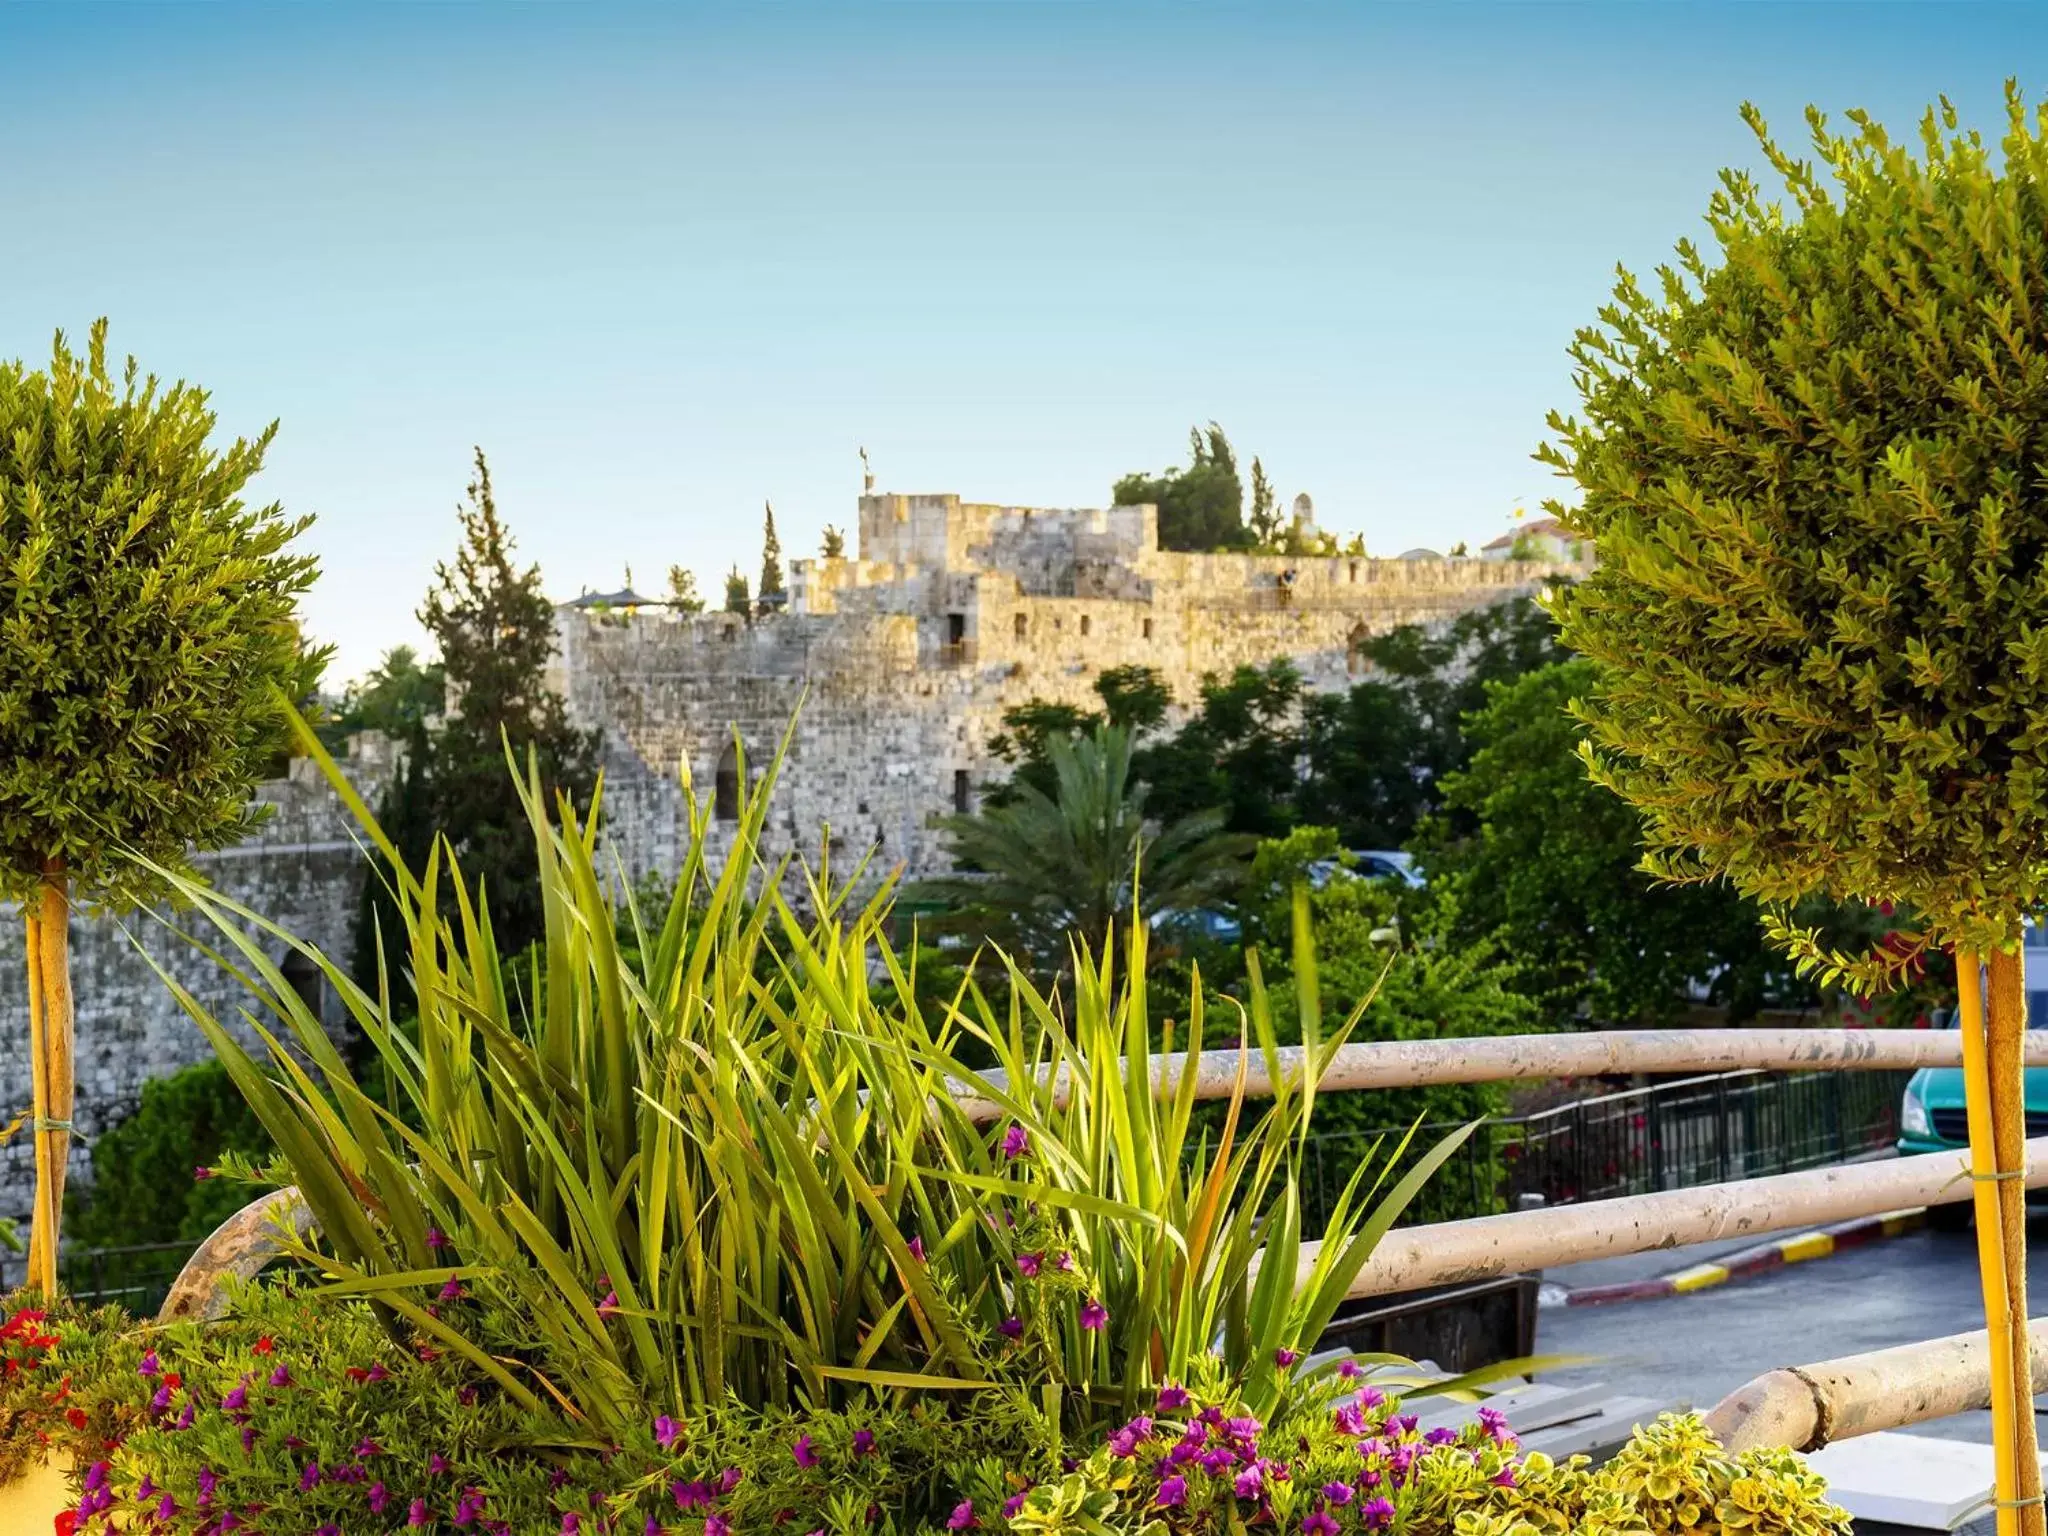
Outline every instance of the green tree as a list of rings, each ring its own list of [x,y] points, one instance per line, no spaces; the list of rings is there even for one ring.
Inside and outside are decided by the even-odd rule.
[[[1243,491],[1233,450],[1221,428],[1212,422],[1207,429],[1190,430],[1190,465],[1153,477],[1138,471],[1121,478],[1111,490],[1114,504],[1125,506],[1152,504],[1158,506],[1158,540],[1162,549],[1202,551],[1245,547],[1248,538],[1243,519]]]
[[[1011,783],[1030,782],[1048,797],[1056,793],[1056,777],[1051,764],[1050,742],[1087,735],[1106,725],[1124,728],[1134,739],[1159,727],[1172,703],[1172,693],[1158,669],[1134,664],[1104,670],[1092,685],[1103,706],[1098,710],[1034,699],[1004,711],[1003,730],[989,740],[991,754],[1015,766]],[[1008,796],[1009,784],[993,788],[990,803],[1001,804]]]
[[[780,606],[786,596],[781,560],[781,549],[775,525],[772,504],[764,502],[764,523],[762,569],[756,596],[758,604],[763,610]]]
[[[1251,543],[1256,549],[1269,550],[1278,546],[1285,531],[1285,520],[1277,504],[1274,491],[1263,469],[1262,462],[1255,455],[1251,469],[1250,507],[1247,519],[1247,529]]]
[[[216,448],[216,419],[203,390],[142,377],[133,358],[118,378],[108,373],[105,320],[94,324],[83,359],[57,335],[46,371],[0,362],[0,647],[0,892],[26,914],[37,1183],[29,1281],[52,1295],[74,1093],[67,920],[73,904],[127,910],[165,891],[149,864],[186,871],[192,850],[218,848],[246,836],[255,818],[250,792],[281,739],[280,704],[308,675],[295,617],[296,601],[314,578],[314,561],[290,550],[307,521],[241,499],[277,430]]]
[[[69,1224],[72,1241],[87,1247],[202,1240],[252,1198],[246,1181],[213,1176],[225,1157],[258,1163],[275,1155],[275,1146],[220,1062],[210,1060],[144,1083],[137,1111],[97,1137],[93,1149],[93,1182],[88,1190],[74,1192]]]
[[[408,1009],[413,1001],[410,959],[405,947],[406,922],[395,895],[394,872],[382,853],[373,853],[366,866],[358,892],[351,947],[353,979],[371,996],[381,996],[380,988],[388,987],[400,1010]],[[404,733],[402,758],[378,806],[378,823],[410,871],[423,868],[437,837],[437,805],[433,781],[434,745],[423,716],[412,720]]]
[[[541,936],[542,914],[536,898],[532,828],[506,761],[508,749],[523,767],[531,755],[550,805],[558,792],[585,803],[595,783],[597,736],[571,727],[563,699],[547,685],[546,670],[554,645],[554,612],[545,595],[538,565],[519,570],[512,563],[512,540],[498,515],[485,456],[478,448],[466,504],[458,512],[464,537],[453,564],[442,563],[418,617],[439,644],[452,710],[433,746],[428,778],[434,822],[453,845],[467,882],[484,887],[500,951],[514,954]]]
[[[845,542],[843,532],[834,525],[826,525],[823,530],[822,541],[822,555],[827,560],[835,560],[845,558]]]
[[[1295,721],[1304,690],[1300,673],[1284,658],[1262,667],[1240,666],[1227,678],[1205,678],[1194,715],[1171,737],[1144,747],[1135,765],[1160,816],[1173,820],[1220,807],[1228,831],[1259,837],[1280,836],[1298,820],[1295,799],[1299,783],[1300,745]]]
[[[675,611],[687,614],[703,613],[706,605],[705,601],[698,591],[694,573],[678,564],[672,564],[668,571],[668,605]]]
[[[1030,782],[1019,783],[1010,802],[942,821],[960,866],[974,873],[922,883],[912,899],[944,904],[971,925],[1050,972],[1063,968],[1070,935],[1100,945],[1114,920],[1132,910],[1134,877],[1139,914],[1203,906],[1236,883],[1249,844],[1222,832],[1220,814],[1210,810],[1162,825],[1147,816],[1145,789],[1133,780],[1130,735],[1120,727],[1102,726],[1080,739],[1054,737],[1047,743],[1055,790],[1049,795]]]
[[[1967,1072],[1979,1175],[2023,1162],[2021,919],[2048,901],[2048,525],[2040,488],[2048,441],[2048,136],[2015,87],[2001,144],[1958,131],[1953,108],[1926,115],[1918,158],[1860,112],[1844,136],[1809,114],[1818,169],[1778,148],[1753,107],[1744,111],[1790,201],[1769,203],[1750,176],[1727,171],[1707,213],[1719,260],[1686,242],[1651,294],[1630,275],[1572,349],[1582,414],[1557,416],[1540,456],[1578,485],[1581,505],[1551,509],[1598,550],[1599,567],[1556,604],[1566,641],[1601,665],[1582,707],[1593,772],[1643,812],[1649,868],[1677,882],[1725,879],[1766,906],[1777,933],[1823,974],[1875,986],[1915,955],[1911,946],[1859,957],[1837,952],[1796,921],[1793,905],[1809,893],[1910,907],[1923,916],[1922,945],[1957,949],[1970,1044],[1985,1043]],[[2028,1402],[2023,1193],[2011,1180],[1981,1185],[2002,1221],[1978,1224],[1987,1285],[2009,1284],[2007,1320],[1992,1319],[1997,1429],[2021,1481],[2000,1477],[1999,1497],[2027,1504],[2040,1488]],[[1976,1031],[1980,955],[1990,958],[1990,1027]],[[2022,1511],[2027,1529],[2044,1530],[2038,1500]]]
[[[724,611],[748,617],[753,613],[747,580],[738,568],[734,567],[726,577]]]
[[[411,647],[402,645],[389,649],[377,667],[349,687],[331,728],[334,735],[343,736],[362,730],[374,730],[402,738],[417,724],[440,715],[445,711],[445,669],[440,661],[422,664]]]
[[[1455,899],[1454,935],[1463,942],[1489,941],[1518,964],[1517,986],[1554,1020],[1581,1014],[1617,1026],[1669,1023],[1685,1009],[1689,985],[1702,982],[1737,1022],[1769,1004],[1817,1001],[1767,943],[1756,906],[1723,883],[1671,886],[1641,871],[1641,817],[1633,807],[1587,777],[1578,753],[1583,734],[1567,710],[1593,683],[1593,664],[1577,660],[1552,665],[1496,687],[1488,703],[1467,720],[1471,757],[1442,786],[1445,810],[1468,832],[1454,832],[1447,817],[1425,827],[1419,844],[1434,894]]]

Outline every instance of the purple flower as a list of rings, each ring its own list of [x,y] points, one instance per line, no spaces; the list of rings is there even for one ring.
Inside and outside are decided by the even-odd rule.
[[[1218,1445],[1207,1450],[1198,1458],[1204,1470],[1212,1476],[1219,1476],[1237,1463],[1239,1459],[1237,1452],[1227,1445]]]
[[[1275,1351],[1273,1356],[1276,1367],[1283,1371],[1291,1368],[1300,1358],[1300,1352],[1296,1350],[1287,1348],[1280,1348]]]
[[[90,1465],[83,1483],[84,1489],[89,1492],[96,1492],[106,1487],[110,1465],[106,1460],[99,1460]]]
[[[1028,1156],[1030,1151],[1030,1143],[1028,1134],[1020,1124],[1012,1123],[1003,1138],[1001,1149],[1007,1159],[1014,1160]]]
[[[653,1432],[657,1444],[665,1451],[673,1451],[680,1437],[681,1432],[680,1427],[674,1419],[667,1415],[660,1415],[655,1422]]]
[[[323,1477],[321,1469],[316,1461],[309,1462],[302,1472],[299,1483],[301,1491],[309,1492],[319,1485]]]
[[[1031,1489],[1027,1485],[1026,1489],[1015,1494],[1004,1503],[1001,1508],[1001,1513],[1004,1519],[1013,1521],[1022,1508]]]
[[[1367,1501],[1360,1506],[1360,1519],[1367,1525],[1374,1528],[1383,1528],[1392,1522],[1396,1513],[1395,1505],[1389,1500],[1382,1497]]]
[[[1415,1414],[1405,1414],[1392,1417],[1388,1420],[1388,1428],[1396,1434],[1406,1434],[1414,1431],[1417,1427],[1419,1420]]]
[[[202,1182],[210,1180],[216,1176],[212,1168],[204,1166],[194,1167],[193,1174],[194,1182]]]
[[[1446,1427],[1439,1427],[1431,1430],[1424,1437],[1425,1443],[1431,1446],[1437,1446],[1455,1443],[1458,1438],[1456,1431]]]
[[[459,1279],[451,1277],[444,1283],[438,1294],[438,1300],[443,1303],[453,1302],[462,1298],[465,1293]]]
[[[972,1499],[963,1499],[952,1510],[945,1523],[948,1530],[957,1531],[974,1528],[978,1525]]]
[[[1360,1388],[1357,1394],[1357,1401],[1363,1406],[1369,1409],[1383,1406],[1386,1401],[1384,1393],[1377,1388],[1370,1386]]]
[[[385,1484],[380,1481],[372,1484],[368,1492],[368,1507],[373,1515],[382,1515],[386,1511],[389,1501],[388,1491]]]
[[[1236,1474],[1233,1484],[1233,1490],[1237,1498],[1247,1500],[1258,1500],[1264,1495],[1262,1464],[1255,1463]]]
[[[562,1536],[578,1536],[581,1531],[581,1518],[576,1512],[563,1512],[560,1530]]]
[[[447,1245],[448,1240],[445,1235],[438,1227],[430,1226],[425,1233],[425,1243],[431,1249],[438,1250]]]
[[[154,1516],[158,1522],[168,1522],[178,1513],[178,1505],[172,1493],[164,1492],[156,1507]]]
[[[154,1496],[158,1491],[153,1479],[149,1474],[145,1473],[141,1478],[135,1492],[134,1498],[139,1502],[145,1501]]]
[[[245,1454],[251,1452],[256,1438],[256,1431],[253,1425],[245,1425],[242,1429],[240,1435],[241,1444]]]
[[[315,1530],[314,1536],[343,1536],[340,1528],[332,1522],[325,1522]]]
[[[1015,1262],[1018,1271],[1024,1278],[1035,1278],[1040,1274],[1043,1261],[1043,1254],[1039,1252],[1032,1252],[1018,1255]]]
[[[408,1513],[408,1525],[414,1527],[422,1527],[430,1523],[425,1499],[416,1497],[411,1501]]]
[[[1333,1421],[1336,1429],[1346,1436],[1356,1437],[1365,1434],[1367,1427],[1367,1421],[1363,1410],[1356,1402],[1344,1404],[1336,1410]]]
[[[1108,1439],[1107,1446],[1112,1456],[1122,1459],[1127,1459],[1135,1455],[1138,1446],[1152,1435],[1153,1425],[1149,1417],[1140,1415],[1111,1434]]]
[[[288,1365],[281,1363],[274,1368],[268,1379],[270,1386],[280,1388],[290,1385],[291,1381]]]
[[[1321,1491],[1324,1498],[1333,1505],[1341,1506],[1349,1504],[1355,1495],[1355,1491],[1351,1485],[1341,1481],[1333,1481],[1324,1485]]]
[[[1338,1522],[1325,1511],[1317,1510],[1308,1515],[1301,1524],[1302,1536],[1338,1536],[1339,1528]]]
[[[1094,1298],[1087,1298],[1081,1307],[1078,1320],[1081,1327],[1086,1330],[1098,1331],[1104,1327],[1109,1317],[1107,1310]]]
[[[607,1289],[606,1293],[597,1303],[596,1310],[600,1318],[605,1318],[617,1313],[620,1305],[618,1296],[614,1289]]]
[[[671,1492],[679,1509],[686,1512],[696,1509],[708,1509],[714,1500],[710,1485],[701,1481],[686,1482],[679,1480],[671,1484]]]
[[[1157,1401],[1157,1407],[1160,1412],[1168,1413],[1175,1412],[1186,1407],[1191,1399],[1185,1388],[1170,1382],[1160,1388]]]
[[[909,1252],[920,1264],[926,1261],[926,1250],[921,1236],[914,1236],[908,1243]]]
[[[729,1466],[722,1471],[719,1478],[718,1491],[722,1494],[729,1494],[735,1490],[743,1480],[744,1474],[738,1466]]]
[[[1155,1505],[1162,1507],[1177,1507],[1185,1505],[1187,1492],[1186,1479],[1177,1474],[1164,1478],[1161,1482],[1155,1497]]]
[[[158,1388],[151,1398],[150,1405],[151,1410],[157,1413],[161,1413],[167,1410],[172,1400],[172,1389],[166,1384]]]
[[[144,1377],[154,1377],[160,1375],[160,1364],[157,1356],[153,1350],[144,1353],[137,1367],[137,1374]]]
[[[443,1454],[436,1452],[430,1455],[429,1472],[433,1475],[445,1475],[450,1469],[450,1462]]]
[[[478,1397],[477,1389],[471,1385],[465,1385],[457,1390],[457,1400],[459,1405],[465,1407],[471,1407],[476,1404]]]
[[[1488,1407],[1479,1407],[1476,1415],[1478,1422],[1488,1437],[1498,1444],[1513,1444],[1515,1437],[1509,1427],[1506,1415],[1499,1410]]]
[[[1061,1252],[1055,1261],[1055,1268],[1062,1272],[1072,1272],[1074,1268],[1074,1261],[1071,1254],[1067,1252]]]
[[[183,1430],[191,1428],[195,1420],[195,1406],[189,1397],[172,1427],[177,1430]]]
[[[852,1448],[855,1456],[865,1456],[873,1454],[875,1445],[875,1438],[871,1430],[863,1428],[855,1431],[852,1436]]]
[[[1502,1468],[1491,1480],[1494,1485],[1509,1488],[1517,1486],[1517,1468],[1511,1464]]]
[[[731,1530],[729,1522],[714,1512],[706,1517],[704,1536],[730,1536]]]
[[[1011,1315],[1002,1320],[998,1325],[997,1331],[1005,1338],[1014,1339],[1021,1337],[1024,1329],[1021,1317]]]
[[[811,1435],[803,1434],[795,1442],[791,1451],[798,1466],[808,1469],[818,1465],[818,1458],[814,1450]]]
[[[1360,1373],[1360,1369],[1355,1359],[1348,1357],[1338,1363],[1337,1370],[1339,1377],[1347,1381],[1356,1378]]]

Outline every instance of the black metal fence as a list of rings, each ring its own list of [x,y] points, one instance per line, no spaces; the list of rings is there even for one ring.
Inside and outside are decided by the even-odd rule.
[[[138,1317],[155,1314],[196,1244],[185,1241],[177,1242],[69,1250],[59,1256],[59,1281],[66,1295],[87,1305],[119,1304]],[[0,1295],[27,1282],[26,1254],[0,1253]]]
[[[1525,1196],[1539,1196],[1545,1204],[1571,1203],[1738,1180],[1838,1163],[1888,1149],[1896,1142],[1901,1094],[1910,1073],[1871,1071],[1784,1073],[1745,1071],[1690,1078],[1593,1097],[1545,1111],[1483,1122],[1426,1187],[1405,1218],[1408,1223],[1452,1219],[1515,1208]],[[1304,1201],[1322,1215],[1376,1140],[1384,1157],[1401,1142],[1402,1130],[1313,1136]],[[1400,1164],[1412,1163],[1457,1126],[1435,1124],[1418,1130]]]

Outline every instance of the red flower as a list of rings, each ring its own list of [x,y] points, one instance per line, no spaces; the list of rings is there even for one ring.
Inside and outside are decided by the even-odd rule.
[[[54,1536],[74,1536],[78,1518],[75,1510],[69,1509],[58,1512],[54,1519]]]
[[[268,1335],[259,1337],[253,1347],[255,1353],[261,1355],[270,1355],[274,1349],[274,1340]]]
[[[65,1415],[72,1428],[76,1430],[81,1430],[86,1426],[87,1416],[83,1410],[74,1407],[67,1410]]]

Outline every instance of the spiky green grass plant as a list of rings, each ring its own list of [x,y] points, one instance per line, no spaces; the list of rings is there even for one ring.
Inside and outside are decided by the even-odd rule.
[[[1000,1011],[970,982],[947,1007],[925,1011],[882,933],[890,890],[857,901],[858,882],[763,859],[759,844],[776,773],[746,798],[725,859],[711,862],[709,812],[689,790],[690,850],[664,910],[644,911],[600,872],[599,816],[546,805],[531,771],[523,786],[537,850],[546,939],[519,965],[500,959],[484,894],[467,890],[446,845],[410,872],[310,733],[302,734],[395,873],[418,1017],[397,1017],[389,976],[371,993],[334,957],[190,880],[178,890],[218,928],[217,955],[247,984],[255,1051],[166,976],[274,1138],[319,1223],[320,1239],[291,1247],[329,1296],[369,1299],[397,1333],[464,1356],[518,1397],[559,1401],[602,1436],[659,1412],[691,1413],[730,1397],[752,1405],[825,1404],[868,1391],[1022,1388],[1072,1430],[1092,1429],[1153,1402],[1162,1384],[1224,1373],[1255,1412],[1278,1402],[1379,1236],[1456,1144],[1453,1137],[1384,1189],[1397,1149],[1362,1160],[1301,1283],[1300,1177],[1316,1079],[1356,1018],[1324,1034],[1305,932],[1294,956],[1308,1071],[1286,1078],[1255,965],[1237,1057],[1264,1052],[1279,1090],[1269,1105],[1247,1106],[1240,1086],[1213,1136],[1194,1114],[1198,1051],[1170,1084],[1125,1067],[1155,1048],[1203,1040],[1202,998],[1177,1030],[1148,1016],[1142,922],[1095,950],[1077,935],[1071,988],[1048,996],[1013,965]],[[375,1075],[360,1081],[272,958],[283,945],[317,965],[370,1045]],[[979,1076],[961,1057],[970,1041],[998,1064]]]

